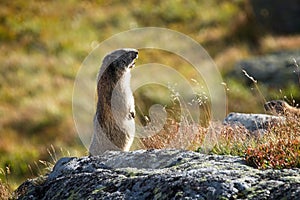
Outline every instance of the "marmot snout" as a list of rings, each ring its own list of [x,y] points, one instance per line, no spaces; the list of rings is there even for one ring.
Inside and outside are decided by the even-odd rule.
[[[102,63],[98,76],[97,83],[97,93],[98,97],[96,113],[94,117],[94,133],[89,151],[91,155],[98,155],[108,150],[115,150],[128,151],[133,141],[135,132],[135,126],[134,119],[135,115],[134,100],[130,85],[130,69],[135,66],[135,61],[138,57],[138,51],[134,49],[118,49],[105,56]]]

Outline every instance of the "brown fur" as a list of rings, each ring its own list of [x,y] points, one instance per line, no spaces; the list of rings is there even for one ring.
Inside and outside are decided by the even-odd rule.
[[[287,102],[280,100],[273,100],[268,102],[264,105],[264,106],[266,110],[267,111],[271,112],[273,114],[280,115],[284,115],[288,113],[291,114],[298,116],[300,116],[300,109],[289,105]]]
[[[119,49],[107,55],[104,59],[98,76],[97,91],[98,99],[97,104],[97,108],[94,120],[94,133],[89,152],[93,155],[97,155],[109,150],[121,150],[125,151],[128,150],[133,140],[135,130],[134,121],[135,113],[133,96],[130,87],[130,68],[134,66],[134,61],[137,57],[138,52],[133,49]]]

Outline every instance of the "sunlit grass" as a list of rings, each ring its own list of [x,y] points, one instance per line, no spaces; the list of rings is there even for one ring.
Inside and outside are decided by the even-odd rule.
[[[161,131],[152,136],[140,139],[142,148],[171,148],[187,149],[204,153],[223,155],[242,156],[250,166],[261,169],[266,169],[271,168],[275,169],[296,168],[300,167],[300,124],[299,116],[289,113],[284,116],[285,120],[274,124],[268,129],[262,132],[251,132],[242,126],[234,126],[224,125],[215,122],[211,122],[210,126],[206,128],[198,126],[185,120],[181,122],[176,122],[170,118]]]
[[[3,183],[0,179],[0,199],[4,200],[8,200],[10,196],[11,197],[12,196],[12,192],[11,191],[10,186],[5,183]]]
[[[286,118],[285,122],[275,124],[274,126],[270,128],[261,140],[257,144],[253,146],[249,146],[246,151],[245,156],[247,163],[252,166],[262,169],[272,168],[279,169],[300,167],[300,122],[299,117],[291,113],[287,113],[285,116]]]
[[[170,116],[164,126],[162,130],[155,135],[140,139],[144,148],[167,148],[171,146],[174,148],[195,150],[203,153],[211,153],[221,155],[231,155],[244,157],[246,162],[252,166],[261,169],[273,168],[274,169],[279,169],[300,167],[300,126],[299,113],[294,113],[287,111],[284,115],[284,120],[275,122],[266,130],[258,130],[251,132],[241,125],[224,125],[219,122],[210,121],[209,127],[198,126],[189,121],[190,120],[182,115],[179,122]],[[252,90],[257,93],[254,97],[255,102],[266,103],[265,94],[258,85],[258,81],[243,70],[245,76],[251,80],[254,85]],[[228,92],[231,89],[224,83]],[[207,119],[209,122],[209,113],[206,113]],[[292,106],[297,106],[294,100]],[[204,104],[207,108],[209,104]],[[180,115],[180,112],[174,115]],[[249,93],[249,98],[252,96]]]
[[[259,45],[254,45],[246,38],[251,35],[247,33],[241,36],[233,30],[238,30],[242,27],[238,16],[244,16],[243,5],[245,1],[191,1],[183,3],[179,1],[143,1],[139,0],[124,3],[123,1],[75,1],[71,0],[63,1],[24,1],[17,0],[3,2],[0,7],[0,61],[1,65],[0,70],[0,168],[10,167],[11,172],[8,176],[10,187],[14,189],[27,178],[35,176],[40,172],[34,163],[40,160],[51,161],[51,157],[47,151],[52,145],[58,149],[62,147],[69,150],[71,155],[86,156],[86,150],[79,141],[74,126],[71,106],[73,85],[76,74],[83,60],[98,43],[119,32],[138,27],[153,26],[171,28],[186,34],[201,43],[214,59],[219,68],[224,73],[228,72],[236,61],[257,53],[261,54],[272,51],[298,48],[299,36],[276,36],[268,35],[258,39]],[[262,111],[262,105],[254,97],[255,92],[251,88],[233,80],[226,80],[229,89],[229,110],[248,112],[252,111]],[[146,62],[161,61],[186,75],[189,80],[193,78],[195,73],[185,62],[167,53],[148,51],[140,54],[140,58]],[[263,89],[267,93],[272,91],[271,98],[277,95],[290,97],[291,92],[297,94],[299,86],[289,86],[282,94],[269,88]],[[202,142],[206,128],[198,127],[196,143],[191,142],[189,149],[197,149]],[[1,175],[0,193],[5,192],[5,177]],[[163,147],[163,143],[158,145],[156,140],[156,144],[147,143],[149,147]],[[179,125],[174,122],[169,126],[175,129]],[[182,136],[168,135],[172,140]],[[167,136],[163,136],[165,140],[161,140],[162,143],[169,140]],[[246,18],[242,25],[249,25]],[[188,133],[196,128],[187,128]],[[31,171],[27,165],[32,165]]]

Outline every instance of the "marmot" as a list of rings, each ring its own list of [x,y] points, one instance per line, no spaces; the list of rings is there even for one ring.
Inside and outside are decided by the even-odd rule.
[[[94,132],[89,151],[91,155],[98,155],[103,153],[108,150],[113,150],[128,151],[133,141],[135,132],[135,121],[134,123],[135,113],[133,94],[130,87],[130,77],[131,79],[130,69],[135,66],[135,61],[138,57],[138,51],[135,49],[119,49],[110,53],[104,57],[97,79],[97,93],[98,97],[95,116],[94,117]]]
[[[287,114],[288,113],[293,114],[297,116],[300,116],[300,109],[299,109],[295,107],[290,106],[287,102],[280,100],[271,100],[273,101],[268,101],[268,102],[264,104],[265,110],[270,112],[274,114],[281,115]]]

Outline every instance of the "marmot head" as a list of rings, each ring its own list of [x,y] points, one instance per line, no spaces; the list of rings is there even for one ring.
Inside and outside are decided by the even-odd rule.
[[[265,110],[270,112],[280,114],[284,114],[287,106],[289,105],[284,101],[280,100],[271,100],[273,101],[269,101],[264,104],[264,106]]]
[[[125,48],[123,49],[119,49],[112,52],[106,55],[103,60],[102,67],[103,68],[107,68],[113,69],[116,71],[125,71],[135,66],[135,61],[138,57],[138,51],[135,49]]]

